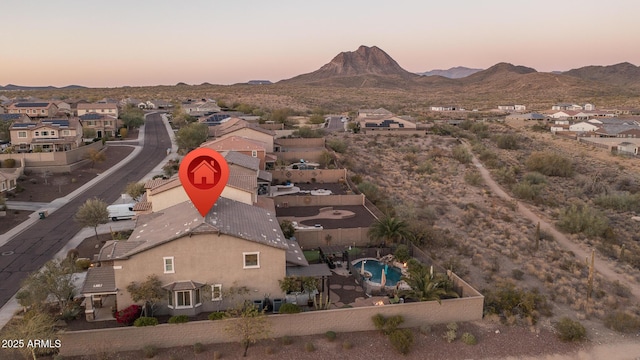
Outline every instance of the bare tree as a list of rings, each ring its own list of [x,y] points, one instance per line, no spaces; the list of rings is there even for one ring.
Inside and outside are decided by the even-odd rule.
[[[229,320],[225,329],[230,336],[238,340],[242,346],[243,350],[243,357],[247,357],[247,352],[250,345],[255,343],[259,340],[268,338],[271,331],[271,325],[266,315],[251,303],[248,303],[227,312],[236,319]]]
[[[52,346],[60,345],[60,340],[55,339],[55,331],[54,327],[55,321],[48,313],[34,310],[30,310],[20,319],[14,318],[7,326],[6,331],[3,335],[3,339],[12,339],[16,343],[11,345],[15,348],[26,358],[37,359],[37,355],[45,355],[52,351],[45,347],[33,346],[34,341],[47,340],[53,340]]]
[[[61,311],[67,308],[69,301],[73,298],[74,292],[73,277],[74,269],[73,260],[49,260],[40,271],[36,271],[30,274],[22,283],[22,288],[16,296],[20,305],[26,308],[31,308],[42,309],[51,295],[57,302]]]
[[[91,149],[87,152],[86,157],[86,159],[90,161],[92,165],[91,164],[92,169],[94,167],[96,163],[101,163],[105,161],[106,159],[106,155],[102,152],[96,149]]]
[[[106,224],[109,219],[109,212],[107,209],[107,204],[103,201],[97,198],[93,198],[87,200],[84,204],[80,206],[74,217],[75,221],[84,226],[89,226],[94,228],[96,239],[98,239],[97,226],[101,224]]]
[[[59,176],[61,177],[56,177],[52,180],[52,184],[58,186],[59,193],[63,192],[61,190],[61,188],[62,186],[67,184],[70,182],[68,177],[64,176]]]

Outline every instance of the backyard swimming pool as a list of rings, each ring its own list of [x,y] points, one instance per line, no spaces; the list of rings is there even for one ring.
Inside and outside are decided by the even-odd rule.
[[[381,284],[382,272],[386,265],[386,271],[385,275],[386,279],[385,286],[395,286],[400,280],[402,276],[401,270],[395,267],[386,264],[379,261],[375,259],[361,259],[352,264],[352,272],[360,272],[362,268],[362,264],[364,261],[364,268],[365,272],[368,272],[372,276],[367,280],[373,283]]]

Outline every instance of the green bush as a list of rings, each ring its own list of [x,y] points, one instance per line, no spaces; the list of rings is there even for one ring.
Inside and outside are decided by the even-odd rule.
[[[476,171],[472,171],[474,172],[469,172],[465,173],[464,178],[465,182],[470,185],[475,186],[479,186],[483,183],[483,179],[481,174]]]
[[[449,343],[454,342],[457,337],[457,331],[449,329],[444,333],[443,338]]]
[[[186,315],[180,315],[176,316],[173,316],[169,318],[168,323],[173,324],[181,323],[185,323],[189,321],[189,317]]]
[[[408,246],[404,245],[405,244],[402,244],[398,245],[394,253],[394,256],[396,260],[402,263],[403,263],[410,259],[410,254]]]
[[[143,347],[143,354],[145,358],[151,358],[155,357],[156,354],[157,356],[158,351],[156,347],[152,345],[147,345]]]
[[[14,159],[8,158],[10,159],[5,159],[3,162],[3,167],[6,168],[13,168],[15,166],[16,162],[16,160]]]
[[[301,308],[296,304],[289,303],[285,303],[284,305],[283,303],[279,309],[279,313],[284,314],[290,314],[299,313],[301,312]]]
[[[84,258],[76,260],[76,266],[77,268],[82,270],[86,270],[90,267],[91,263],[91,260]]]
[[[470,345],[475,345],[477,344],[477,340],[475,336],[473,334],[466,332],[464,333],[463,333],[461,337],[461,341],[465,344]]]
[[[205,351],[205,347],[202,343],[198,342],[196,343],[195,343],[193,347],[194,353],[198,354],[203,352]]]
[[[621,333],[635,333],[640,331],[640,317],[635,315],[624,312],[619,311],[607,315],[604,320],[604,324],[606,327]]]
[[[377,314],[372,317],[372,319],[373,323],[376,329],[382,331],[384,328],[386,321],[386,320],[382,314]]]
[[[327,331],[325,334],[325,338],[326,336],[327,340],[331,341],[331,342],[335,340],[337,336],[336,332],[332,331]]]
[[[562,210],[557,225],[560,229],[571,234],[582,233],[590,237],[594,237],[598,236],[602,237],[606,237],[609,229],[609,222],[608,218],[596,210],[585,204],[574,204]]]
[[[578,321],[574,321],[567,317],[563,317],[555,324],[555,328],[558,333],[559,338],[563,341],[569,342],[572,341],[580,341],[585,339],[586,335],[586,330],[584,326]]]
[[[413,333],[408,329],[394,329],[389,335],[389,339],[392,345],[396,350],[402,354],[408,354],[414,341]]]
[[[594,199],[594,203],[599,206],[604,208],[611,209],[618,211],[632,211],[636,212],[640,211],[640,194],[631,194],[627,192],[619,192],[615,193],[606,195],[600,195]]]
[[[461,163],[462,164],[466,164],[470,163],[472,159],[472,155],[467,151],[466,147],[462,145],[457,145],[459,146],[454,147],[452,151],[453,157],[455,159]]]
[[[158,325],[158,319],[154,317],[140,317],[134,321],[134,326],[139,327],[150,326],[154,326]]]
[[[485,295],[484,314],[497,314],[503,319],[512,316],[517,316],[523,318],[528,318],[535,324],[540,315],[551,316],[551,306],[544,295],[540,294],[537,289],[530,291],[517,288],[513,283],[498,283],[494,289],[481,291]]]
[[[291,345],[293,342],[293,338],[289,336],[283,336],[281,339],[282,344],[285,345]]]
[[[338,153],[345,153],[347,149],[347,145],[344,141],[337,139],[332,139],[327,142],[328,147]]]
[[[547,182],[546,176],[542,174],[534,171],[535,172],[530,172],[526,173],[523,177],[523,181],[533,185],[544,184],[548,183]]]
[[[314,352],[316,350],[315,346],[312,342],[308,342],[306,343],[304,348],[306,352]]]
[[[520,182],[513,185],[511,189],[515,197],[524,200],[534,201],[539,200],[540,195],[542,191],[544,185],[533,184],[526,182]]]
[[[518,149],[518,138],[516,135],[510,134],[502,134],[504,135],[500,135],[496,136],[496,143],[499,149],[504,149],[514,150]]]
[[[558,154],[550,152],[533,152],[526,161],[526,166],[529,171],[536,171],[547,176],[570,177],[573,175],[573,166],[572,161]]]
[[[342,343],[342,348],[346,350],[352,349],[353,348],[353,344],[350,341],[346,340]]]
[[[219,320],[223,319],[228,316],[227,315],[225,312],[213,312],[208,315],[208,319],[213,321],[214,320]]]

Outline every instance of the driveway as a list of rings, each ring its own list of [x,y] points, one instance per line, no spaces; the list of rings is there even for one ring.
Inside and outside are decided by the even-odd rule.
[[[144,144],[139,154],[129,162],[105,177],[83,193],[72,199],[65,199],[66,203],[44,220],[39,221],[0,247],[0,306],[4,305],[18,290],[21,282],[28,274],[39,269],[61,249],[81,230],[81,226],[74,221],[73,217],[79,207],[89,198],[96,197],[101,199],[108,203],[112,203],[119,198],[127,183],[140,180],[165,158],[167,149],[172,147],[170,138],[159,114],[152,114],[147,117],[145,124]]]

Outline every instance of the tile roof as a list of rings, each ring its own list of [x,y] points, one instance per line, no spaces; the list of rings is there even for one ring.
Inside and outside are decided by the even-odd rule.
[[[170,291],[175,291],[192,290],[196,289],[201,288],[205,285],[204,284],[195,282],[188,280],[189,281],[185,281],[173,282],[169,284],[162,286],[163,289]]]
[[[133,249],[141,244],[140,242],[129,241],[115,240],[108,240],[103,246],[94,261],[107,261],[115,259],[120,257]]]
[[[144,185],[145,189],[152,189],[158,186],[171,181],[174,179],[176,179],[176,177],[169,179],[164,179],[160,178],[148,180]]]
[[[81,293],[83,294],[100,293],[113,292],[117,291],[115,280],[115,274],[112,266],[104,266],[102,267],[96,267],[88,269]]]
[[[235,164],[249,169],[258,171],[260,166],[260,159],[256,157],[249,156],[235,151],[228,151],[224,156],[228,164]]]
[[[207,142],[200,146],[208,148],[215,150],[219,152],[224,151],[250,151],[254,150],[259,151],[265,151],[265,147],[264,144],[258,141],[238,136],[228,136],[230,137],[221,138]]]
[[[77,109],[81,110],[98,109],[117,109],[117,104],[113,103],[78,103],[77,105]]]
[[[232,118],[219,125],[215,126],[211,128],[214,137],[220,137],[241,129],[248,128],[262,133],[267,134],[274,136],[275,132],[260,127],[256,125],[250,123],[245,120],[238,118]]]
[[[230,173],[229,179],[226,186],[230,186],[253,193],[257,188],[257,181],[256,177],[251,175],[233,174],[233,170],[231,175]]]
[[[272,173],[263,170],[259,170],[258,175],[258,179],[270,182],[272,181]]]
[[[138,218],[137,225],[128,241],[141,242],[138,246],[122,255],[122,257],[127,257],[165,243],[191,234],[208,233],[219,233],[262,244],[286,250],[289,248],[288,242],[284,237],[274,212],[221,197],[217,201],[203,220],[201,216],[190,201],[181,203],[165,209],[160,212],[147,215],[142,215]]]

